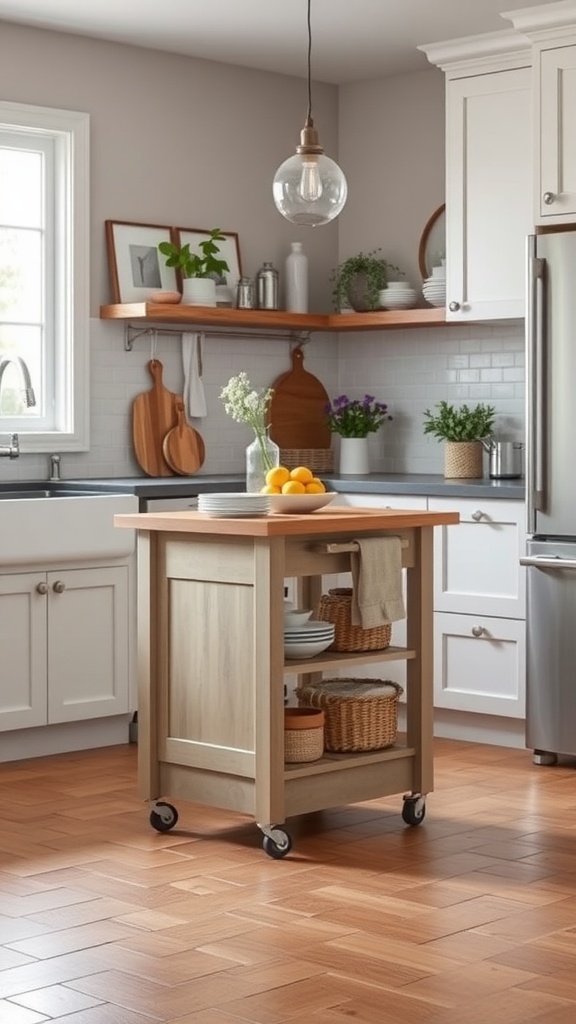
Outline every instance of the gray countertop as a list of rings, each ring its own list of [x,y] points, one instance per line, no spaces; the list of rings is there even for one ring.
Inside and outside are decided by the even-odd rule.
[[[375,494],[398,494],[461,498],[487,498],[524,500],[526,483],[523,479],[493,480],[486,478],[475,480],[446,479],[439,474],[380,474],[375,473],[364,476],[342,476],[321,474],[327,489],[342,493]],[[202,493],[245,490],[245,475],[205,475],[199,474],[192,477],[165,477],[161,478],[139,477],[69,480],[62,480],[61,485],[67,489],[85,488],[106,493],[131,493],[145,499],[193,496]]]

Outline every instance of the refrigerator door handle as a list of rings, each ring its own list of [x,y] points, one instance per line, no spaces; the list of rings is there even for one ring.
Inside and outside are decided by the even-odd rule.
[[[520,558],[520,565],[541,569],[564,570],[576,570],[576,559],[565,559],[560,557],[540,556],[526,556]]]
[[[528,312],[526,329],[527,341],[527,368],[529,385],[527,391],[527,422],[528,426],[526,466],[527,520],[527,532],[532,535],[535,531],[535,512],[544,508],[545,473],[545,421],[544,394],[545,322],[545,259],[535,257],[536,236],[530,236],[528,242]]]

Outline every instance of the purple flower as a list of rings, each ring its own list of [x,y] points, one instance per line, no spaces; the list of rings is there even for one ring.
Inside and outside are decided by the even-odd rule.
[[[388,414],[388,404],[376,401],[375,397],[366,394],[362,400],[352,399],[345,395],[338,396],[325,407],[328,423],[332,431],[337,433],[344,437],[365,437],[371,432],[375,432],[387,420],[392,420],[392,416]]]

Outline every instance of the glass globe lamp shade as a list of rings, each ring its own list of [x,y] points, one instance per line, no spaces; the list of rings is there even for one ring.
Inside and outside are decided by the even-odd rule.
[[[318,226],[328,223],[339,215],[345,204],[347,196],[347,184],[345,176],[338,165],[322,153],[297,153],[280,164],[273,181],[273,196],[276,207],[283,216],[292,223],[308,226]]]

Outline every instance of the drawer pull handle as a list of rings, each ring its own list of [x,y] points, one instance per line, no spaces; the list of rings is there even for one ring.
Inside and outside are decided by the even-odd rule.
[[[63,593],[65,589],[65,584],[62,580],[57,580],[53,585],[53,591],[56,593]]]
[[[485,513],[480,510],[477,510],[471,514],[471,517],[474,521],[478,522],[480,521],[485,517]]]
[[[38,594],[43,595],[47,594],[48,590],[48,584],[45,582],[41,582],[37,584],[36,590]]]
[[[471,632],[474,637],[479,638],[486,634],[487,632],[485,628],[481,626],[473,626]]]

